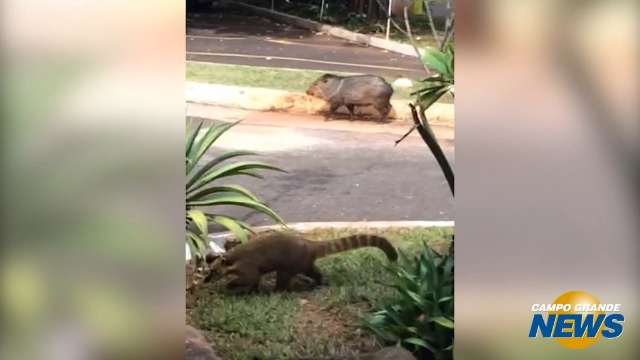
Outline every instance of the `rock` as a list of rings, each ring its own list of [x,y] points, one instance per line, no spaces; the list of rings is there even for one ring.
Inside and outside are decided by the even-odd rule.
[[[386,347],[376,352],[364,355],[361,355],[357,360],[416,360],[413,354],[407,350],[401,347]]]
[[[410,88],[413,86],[413,82],[410,79],[406,78],[397,78],[393,83],[393,87],[396,88]]]
[[[200,331],[191,326],[187,325],[186,327],[185,344],[185,351],[184,360],[221,360],[216,354],[214,350]]]

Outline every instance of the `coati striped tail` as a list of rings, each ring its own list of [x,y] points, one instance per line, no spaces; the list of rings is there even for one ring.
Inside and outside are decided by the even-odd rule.
[[[317,247],[315,253],[315,257],[319,258],[340,252],[346,251],[363,247],[376,247],[382,250],[390,261],[395,261],[398,256],[396,250],[386,238],[376,235],[358,234],[331,240],[325,241],[317,243]]]

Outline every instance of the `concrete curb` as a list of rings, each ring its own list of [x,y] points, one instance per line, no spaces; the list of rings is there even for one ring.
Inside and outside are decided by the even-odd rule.
[[[312,30],[318,32],[324,32],[332,36],[365,45],[383,49],[408,56],[417,57],[415,50],[411,45],[405,44],[376,37],[353,32],[342,28],[323,24],[312,20],[306,19],[272,10],[247,4],[242,2],[231,0],[226,0],[224,3],[243,8],[273,19],[281,22]]]
[[[236,108],[255,111],[280,111],[297,114],[312,115],[323,114],[328,108],[328,102],[305,94],[272,89],[233,86],[187,81],[185,92],[186,102],[191,103]],[[436,103],[427,111],[427,115],[434,125],[454,127],[454,108],[453,104]],[[391,100],[393,108],[389,118],[398,121],[412,121],[408,100]],[[376,110],[365,107],[357,109],[356,113],[361,113],[366,115],[377,116]],[[346,109],[342,109],[343,114],[347,114]]]
[[[370,222],[366,221],[361,222],[305,222],[289,224],[286,226],[294,231],[307,232],[319,229],[339,229],[350,228],[366,230],[371,229],[377,229],[375,230],[394,228],[412,229],[419,228],[438,228],[455,227],[455,221],[374,221]],[[226,238],[232,235],[231,231],[208,235],[212,241]],[[275,229],[280,229],[281,225],[268,225],[266,226],[254,227],[254,230],[261,231]]]
[[[329,229],[327,228],[338,229],[351,228],[365,230],[369,230],[373,229],[377,230],[394,228],[401,229],[430,228],[438,228],[455,227],[455,221],[378,221],[368,222],[364,221],[362,222],[306,222],[287,224],[288,228],[296,231],[307,232],[319,229]],[[232,232],[222,232],[209,235],[211,249],[216,253],[220,253],[224,252],[224,242],[228,237],[232,236]],[[273,229],[281,229],[281,225],[269,225],[267,226],[253,227],[257,231],[263,231]],[[190,253],[189,248],[185,243],[186,255],[186,260],[190,260]]]

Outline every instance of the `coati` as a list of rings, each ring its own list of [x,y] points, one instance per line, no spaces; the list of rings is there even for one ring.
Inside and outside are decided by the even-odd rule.
[[[245,289],[250,290],[257,289],[261,276],[272,271],[276,271],[276,290],[286,290],[290,280],[295,274],[302,274],[312,279],[317,285],[323,283],[322,275],[314,263],[316,259],[333,254],[362,247],[377,247],[384,251],[389,260],[395,261],[398,255],[395,249],[386,238],[374,235],[367,235],[363,234],[348,236],[326,241],[310,241],[297,234],[282,232],[267,232],[256,236],[253,240],[236,246],[226,253],[217,257],[213,255],[205,257],[210,264],[211,273],[207,280],[224,276],[227,288],[231,290]]]

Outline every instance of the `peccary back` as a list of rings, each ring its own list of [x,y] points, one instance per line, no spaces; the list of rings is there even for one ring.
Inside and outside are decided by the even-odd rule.
[[[388,114],[391,109],[390,99],[393,93],[393,88],[383,78],[373,75],[340,76],[329,74],[325,74],[315,81],[307,90],[307,94],[321,98],[330,103],[330,109],[329,113],[333,114],[340,106],[345,105],[353,116],[353,109],[357,106],[364,106],[371,105],[379,112],[382,120],[386,120]]]

